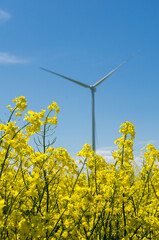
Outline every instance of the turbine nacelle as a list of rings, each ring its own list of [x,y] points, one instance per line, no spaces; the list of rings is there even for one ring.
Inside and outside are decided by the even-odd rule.
[[[91,85],[90,86],[91,91],[96,92],[96,88]]]

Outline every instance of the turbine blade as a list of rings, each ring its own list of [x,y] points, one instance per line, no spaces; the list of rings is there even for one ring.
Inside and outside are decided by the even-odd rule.
[[[44,70],[45,71],[49,72],[53,74],[61,77],[73,82],[87,88],[90,88],[90,86],[86,84],[80,82],[72,79],[70,78],[57,73],[49,70],[41,67],[40,69]]]
[[[122,66],[127,63],[127,62],[138,54],[138,52],[136,53],[130,57],[126,60],[113,70],[101,79],[96,83],[90,87],[95,87],[99,85],[101,83],[107,78],[120,68]]]

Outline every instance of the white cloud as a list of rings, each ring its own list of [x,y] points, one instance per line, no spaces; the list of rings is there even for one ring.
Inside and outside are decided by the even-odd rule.
[[[101,156],[104,157],[105,161],[108,163],[114,163],[114,159],[112,155],[112,154],[115,149],[115,147],[105,147],[103,148],[97,149],[96,154]]]
[[[7,12],[0,9],[0,23],[2,21],[6,21],[10,19],[11,17],[11,15]]]
[[[5,64],[16,64],[27,63],[28,61],[24,59],[22,59],[16,56],[8,54],[10,53],[0,52],[0,63]]]
[[[148,144],[155,144],[158,142],[155,140],[151,139],[149,140],[141,140],[135,143],[137,144],[134,145],[142,145],[146,146]]]
[[[111,163],[115,163],[114,159],[112,155],[112,153],[116,150],[118,149],[115,147],[105,147],[103,148],[97,149],[96,154],[101,156],[104,157],[105,161],[109,164]],[[140,152],[139,154],[138,152],[134,154],[134,160],[136,164],[137,165],[141,167],[142,163],[142,160],[140,156]]]

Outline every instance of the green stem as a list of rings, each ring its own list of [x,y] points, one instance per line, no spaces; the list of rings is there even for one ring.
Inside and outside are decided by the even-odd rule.
[[[125,205],[123,200],[122,205],[123,216],[124,224],[124,236],[125,238],[127,234],[126,229],[126,220],[125,209]],[[123,192],[123,198],[125,196]]]
[[[1,166],[0,176],[0,180],[1,178],[5,164],[6,161],[8,157],[10,148],[10,144],[7,149],[5,157],[3,162]],[[30,124],[31,123],[28,123],[26,124],[16,132],[12,138],[12,141],[20,131],[24,128]]]

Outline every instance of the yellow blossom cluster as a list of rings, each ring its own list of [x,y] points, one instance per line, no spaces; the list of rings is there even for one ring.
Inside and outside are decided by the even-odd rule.
[[[56,102],[53,101],[51,105],[48,106],[48,108],[51,112],[51,110],[55,110],[56,114],[59,113],[60,110]]]
[[[14,114],[14,111],[17,111],[15,114],[16,118],[18,116],[22,116],[22,112],[27,108],[27,101],[24,96],[19,96],[21,97],[18,97],[12,100],[12,101],[16,103],[16,107],[15,105],[14,110],[11,106],[11,105],[6,106],[9,108],[10,112],[12,112],[12,110]]]
[[[159,239],[159,171],[158,165],[159,159],[159,152],[152,144],[148,144],[142,151],[143,164],[140,170],[138,170],[134,160],[133,149],[133,140],[135,136],[134,124],[126,122],[121,125],[120,132],[122,136],[114,142],[117,144],[118,149],[113,152],[114,163],[108,164],[106,160],[94,152],[89,144],[85,144],[82,150],[77,154],[80,158],[79,165],[72,158],[64,148],[53,148],[52,144],[54,141],[50,132],[52,130],[52,125],[56,125],[57,121],[56,115],[60,109],[54,101],[48,108],[48,113],[44,110],[38,113],[29,110],[22,120],[22,124],[17,125],[17,121],[12,119],[20,115],[26,108],[26,101],[24,97],[19,97],[14,100],[16,106],[12,108],[9,106],[11,114],[6,124],[0,124],[0,130],[1,134],[0,141],[0,239],[5,240],[55,240],[59,239],[64,240],[130,240],[149,239],[154,240]],[[29,139],[38,132],[38,136],[36,142],[37,149],[29,145]],[[12,114],[16,111],[20,113],[16,115]]]

